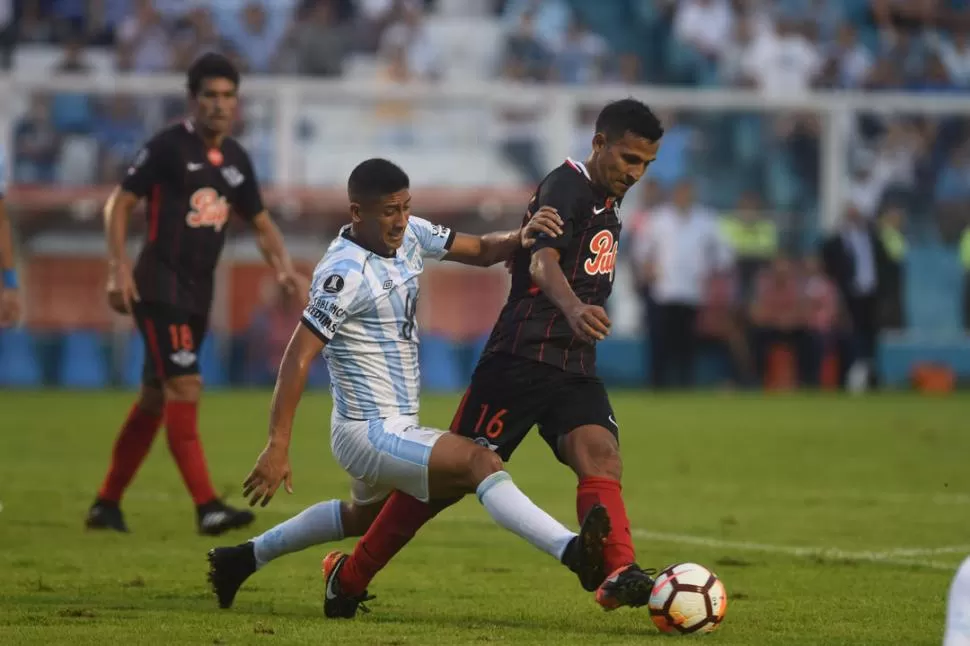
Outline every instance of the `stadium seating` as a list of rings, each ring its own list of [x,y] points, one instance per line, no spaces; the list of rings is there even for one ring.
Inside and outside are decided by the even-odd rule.
[[[21,328],[0,330],[0,386],[7,387],[36,387],[41,385],[43,381],[43,374],[37,351],[35,340],[28,330]]]
[[[106,354],[102,345],[103,339],[99,333],[88,330],[74,330],[63,336],[58,373],[58,384],[64,388],[99,389],[106,387],[110,380],[110,371]]]
[[[227,371],[227,367],[222,350],[222,341],[218,335],[210,333],[200,348],[198,359],[205,389],[209,390],[222,388],[228,385],[229,381]]]
[[[423,389],[430,391],[454,392],[463,390],[466,385],[464,381],[455,346],[451,341],[428,335],[421,340],[420,347],[421,384]]]

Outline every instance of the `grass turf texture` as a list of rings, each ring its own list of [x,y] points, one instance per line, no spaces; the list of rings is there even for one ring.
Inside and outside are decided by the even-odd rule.
[[[372,613],[347,622],[322,618],[319,560],[328,548],[311,549],[279,560],[251,578],[229,612],[219,610],[205,583],[205,551],[213,545],[237,543],[319,500],[347,495],[347,479],[330,457],[328,443],[329,397],[311,393],[301,408],[292,448],[295,494],[280,492],[251,529],[215,539],[196,536],[194,513],[161,434],[123,504],[132,535],[84,532],[81,521],[105,470],[112,440],[132,398],[128,393],[0,393],[0,503],[0,644],[105,644],[109,643],[252,644],[638,644],[667,638],[654,630],[644,609],[603,613],[560,564],[494,525],[471,496],[435,521],[374,581]],[[724,580],[730,600],[725,624],[710,639],[719,644],[940,644],[949,577],[970,547],[968,508],[970,504],[970,401],[962,395],[936,400],[895,394],[854,399],[831,396],[652,395],[614,393],[625,461],[624,491],[641,565],[658,567],[691,560],[712,568]],[[238,504],[240,485],[265,440],[269,394],[265,392],[208,393],[201,409],[202,434],[216,486]],[[575,527],[574,476],[555,461],[540,438],[531,436],[508,465],[520,488],[569,526]],[[422,422],[444,428],[459,398],[430,396],[423,401]]]

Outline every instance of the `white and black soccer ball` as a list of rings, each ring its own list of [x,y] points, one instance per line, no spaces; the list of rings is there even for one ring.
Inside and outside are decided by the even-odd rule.
[[[712,632],[723,621],[727,607],[727,597],[724,585],[716,575],[703,566],[693,563],[682,563],[668,566],[660,573],[652,590],[649,602],[649,611],[654,624],[664,633],[683,634]]]

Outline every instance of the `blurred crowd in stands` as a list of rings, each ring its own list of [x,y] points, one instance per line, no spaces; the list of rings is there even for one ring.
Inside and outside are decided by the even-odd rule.
[[[753,89],[770,96],[825,90],[970,95],[970,0],[0,0],[0,62],[15,75],[56,72],[65,74],[178,73],[202,51],[217,50],[232,56],[246,74],[380,79],[389,83],[495,79],[536,84],[644,83],[678,87]],[[725,341],[741,381],[766,371],[772,342],[780,338],[798,351],[802,381],[818,383],[829,350],[851,336],[849,355],[871,360],[874,331],[912,326],[908,312],[940,320],[932,289],[905,296],[905,267],[913,246],[958,250],[963,272],[970,272],[970,118],[960,114],[937,116],[886,113],[873,101],[873,112],[854,115],[839,123],[850,176],[837,232],[820,233],[821,115],[813,113],[663,110],[666,133],[658,160],[625,209],[636,213],[626,234],[635,244],[635,275],[656,329],[676,334],[686,314],[669,305],[689,305],[696,310],[698,337]],[[150,131],[181,113],[183,97],[165,99],[58,93],[27,96],[14,122],[10,163],[12,184],[112,184]],[[700,245],[716,239],[728,249],[722,264],[703,269],[710,283],[691,285],[688,296],[663,283],[663,259],[649,236],[681,235],[673,224],[660,234],[649,222],[671,220],[696,209],[717,225],[688,234]],[[536,132],[541,113],[499,111],[493,144],[528,186],[548,172]],[[263,182],[274,183],[272,118],[239,122]],[[586,156],[596,104],[578,114],[571,138],[574,157]],[[671,354],[694,352],[682,338],[653,348],[653,365],[684,363]],[[965,280],[964,315],[952,327],[970,326],[970,280]],[[388,145],[421,149],[422,136],[396,137]],[[911,281],[938,282],[935,269],[906,277]],[[327,143],[307,125],[300,137],[324,147]]]

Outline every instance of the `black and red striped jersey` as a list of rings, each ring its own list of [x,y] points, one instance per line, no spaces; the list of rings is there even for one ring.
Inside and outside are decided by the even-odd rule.
[[[621,225],[617,215],[618,202],[595,187],[583,163],[568,159],[565,163],[548,174],[539,185],[530,202],[524,221],[528,221],[541,206],[553,206],[564,221],[563,234],[556,238],[541,236],[532,250],[520,249],[512,259],[510,293],[483,353],[483,358],[494,353],[507,353],[554,365],[565,371],[595,376],[596,347],[575,337],[563,313],[533,284],[529,269],[532,253],[548,246],[560,251],[560,267],[578,298],[588,304],[604,306],[611,293]]]
[[[147,200],[147,233],[134,270],[136,286],[143,301],[165,303],[196,313],[207,314],[212,301],[214,272],[226,240],[228,220],[232,211],[249,222],[264,210],[259,185],[248,154],[236,140],[226,137],[219,148],[209,148],[189,120],[160,130],[139,152],[121,184],[122,189]]]

